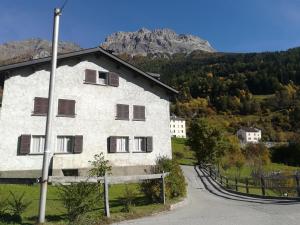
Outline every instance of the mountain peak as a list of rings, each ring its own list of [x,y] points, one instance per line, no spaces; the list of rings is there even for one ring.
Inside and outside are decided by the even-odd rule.
[[[124,32],[120,31],[109,35],[101,45],[103,48],[114,51],[116,54],[120,54],[125,53],[132,55],[142,55],[144,56],[150,54],[165,54],[186,53],[188,54],[196,50],[200,50],[208,52],[216,52],[211,46],[208,41],[201,38],[193,35],[183,34],[178,34],[174,31],[168,28],[150,30],[146,28],[142,28],[137,31],[131,32]]]

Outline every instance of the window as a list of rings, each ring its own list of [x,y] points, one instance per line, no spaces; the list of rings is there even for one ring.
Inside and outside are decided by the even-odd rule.
[[[148,153],[152,152],[153,148],[153,138],[151,137],[135,137],[134,140],[134,146],[135,144],[134,152],[148,152]]]
[[[34,106],[33,115],[46,115],[48,111],[48,98],[36,97],[35,96],[34,102]]]
[[[72,153],[73,151],[74,141],[74,137],[72,136],[58,136],[57,139],[57,146],[56,153]]]
[[[41,135],[39,136],[36,135],[32,136],[32,144],[30,153],[35,154],[42,154],[44,152],[45,142],[45,136],[41,136]]]
[[[117,138],[116,147],[116,152],[127,152],[129,151],[128,146],[128,141],[129,143],[128,137],[119,137]]]
[[[97,71],[97,70],[86,69],[85,72],[85,83],[96,84],[104,85],[108,85],[116,87],[120,86],[119,85],[119,74],[112,72]]]
[[[135,148],[134,151],[137,152],[146,152],[146,137],[135,137],[134,140],[135,144]]]
[[[123,136],[125,137],[115,136],[110,136],[108,140],[108,152],[111,153],[124,153],[129,152],[129,137]]]
[[[129,105],[119,104],[117,104],[116,107],[116,119],[121,120],[129,120]]]
[[[98,83],[97,81],[98,84],[107,85],[107,80],[108,74],[105,72],[103,72],[99,71],[98,74]]]
[[[58,102],[58,116],[74,117],[75,115],[75,100],[61,99],[59,99]]]
[[[136,120],[145,121],[145,106],[134,105],[133,108],[133,120]]]

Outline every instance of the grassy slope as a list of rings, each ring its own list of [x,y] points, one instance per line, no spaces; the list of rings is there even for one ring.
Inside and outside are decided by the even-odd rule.
[[[172,146],[173,158],[177,159],[180,164],[185,165],[195,165],[197,162],[194,152],[190,150],[187,146],[185,146],[186,139],[176,138],[172,138]]]
[[[143,216],[152,214],[167,209],[169,204],[178,200],[169,201],[167,205],[157,204],[150,204],[140,191],[137,184],[129,184],[129,186],[135,190],[136,196],[134,202],[133,213],[123,213],[122,210],[123,206],[121,200],[124,194],[125,185],[121,184],[122,185],[111,185],[109,193],[110,199],[110,205],[111,217],[110,221],[118,221],[130,218],[135,218]],[[9,190],[19,195],[25,192],[25,199],[32,202],[30,206],[23,215],[23,224],[34,224],[37,219],[38,211],[39,189],[39,185],[0,185],[0,199],[6,199],[9,195]],[[62,204],[58,198],[58,188],[54,186],[49,186],[48,191],[47,205],[46,218],[49,224],[67,224],[65,217],[65,213],[66,211]],[[103,205],[104,204],[100,203],[99,208],[95,210],[90,214],[98,218],[103,212]]]

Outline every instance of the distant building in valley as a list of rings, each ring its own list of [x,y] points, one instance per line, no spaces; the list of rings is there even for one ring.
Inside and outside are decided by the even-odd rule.
[[[186,124],[185,119],[178,117],[174,115],[173,114],[170,118],[170,130],[172,137],[182,138],[186,138]]]
[[[250,127],[242,127],[237,131],[237,135],[239,139],[242,143],[258,143],[261,139],[261,130],[256,128]]]

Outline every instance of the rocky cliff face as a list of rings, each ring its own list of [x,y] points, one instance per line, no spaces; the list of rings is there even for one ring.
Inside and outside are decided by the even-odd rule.
[[[40,58],[50,56],[52,43],[50,41],[39,39],[27,39],[29,40],[11,42],[0,45],[0,65],[14,63],[27,60]],[[76,51],[81,49],[79,46],[73,43],[65,42],[60,42],[58,48],[58,52],[61,53]]]
[[[211,46],[208,41],[202,39],[196,36],[183,34],[178,34],[173,31],[169,29],[158,29],[151,31],[147,29],[143,28],[135,32],[118,32],[114,33],[107,37],[105,41],[101,46],[106,49],[112,50],[116,54],[121,54],[125,53],[131,55],[141,55],[145,56],[149,54],[166,54],[185,53],[189,54],[193,51],[198,50],[209,52],[216,52]]]
[[[199,50],[207,52],[214,52],[215,50],[210,46],[209,42],[198,37],[192,35],[178,34],[169,29],[158,29],[151,31],[144,28],[134,32],[119,32],[111,34],[106,38],[105,42],[100,45],[107,50],[112,50],[116,54],[127,54],[132,56],[137,55],[145,56],[151,54],[155,56],[158,55],[162,56],[171,55],[178,53],[184,53],[188,54],[196,50]],[[10,42],[0,45],[0,65],[2,65],[14,63],[50,56],[52,43],[49,41],[41,39],[29,39],[27,40]],[[66,42],[60,42],[59,45],[58,52],[61,53],[76,51],[82,49],[77,44]]]

